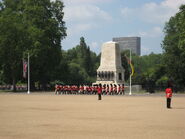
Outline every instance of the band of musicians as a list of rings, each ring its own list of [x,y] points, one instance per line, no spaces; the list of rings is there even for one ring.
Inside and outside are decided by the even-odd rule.
[[[55,93],[56,95],[63,94],[71,94],[78,95],[79,94],[83,95],[81,94],[91,95],[95,95],[99,93],[100,93],[99,89],[100,91],[101,89],[101,95],[122,95],[126,94],[124,92],[124,88],[125,88],[124,84],[107,84],[99,85],[101,84],[87,85],[78,85],[80,86],[74,85],[68,85],[56,84],[55,87]]]

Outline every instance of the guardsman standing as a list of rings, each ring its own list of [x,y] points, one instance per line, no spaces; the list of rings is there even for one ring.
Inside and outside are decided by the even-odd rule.
[[[82,85],[80,85],[79,88],[79,94],[82,94]]]
[[[172,86],[168,84],[168,86],[165,91],[166,95],[166,98],[167,102],[166,100],[167,104],[167,108],[171,108],[171,100],[173,91],[172,90]]]
[[[82,90],[81,94],[86,94],[84,93],[85,91],[85,86],[83,84],[81,88]]]
[[[96,94],[95,84],[94,86],[93,84],[92,89],[92,95]]]
[[[114,91],[113,91],[116,96],[117,94],[117,86],[118,85],[114,84]]]
[[[57,83],[55,86],[55,94],[58,94],[59,89],[59,85]]]
[[[102,88],[102,95],[105,95],[106,93],[106,84],[104,84]]]
[[[109,93],[109,85],[107,83],[106,91],[106,95],[110,94]]]
[[[110,84],[110,95],[113,95],[113,86],[114,85]]]
[[[93,91],[93,86],[91,86],[93,85],[89,86],[90,95],[92,95]]]
[[[121,91],[123,96],[125,94],[124,89],[124,87],[125,89],[124,84],[122,84]]]
[[[98,96],[98,100],[101,100],[102,89],[102,85],[100,83],[97,89]]]
[[[62,94],[63,92],[63,85],[61,85],[63,84],[59,85],[59,94]]]
[[[121,95],[121,87],[119,83],[118,85],[118,89],[117,87],[118,91],[118,95]]]
[[[96,83],[95,88],[95,96],[97,94],[98,90],[98,85]]]

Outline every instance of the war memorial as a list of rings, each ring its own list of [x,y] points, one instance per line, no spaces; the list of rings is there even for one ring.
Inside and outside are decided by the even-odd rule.
[[[97,79],[96,84],[100,84],[98,83],[105,84],[123,84],[124,82],[124,70],[121,64],[121,56],[119,44],[115,42],[107,42],[102,45],[101,54],[101,59],[99,68],[97,70]]]

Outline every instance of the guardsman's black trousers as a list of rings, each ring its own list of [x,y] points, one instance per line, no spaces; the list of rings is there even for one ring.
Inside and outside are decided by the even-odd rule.
[[[98,94],[98,100],[101,100],[101,94]]]
[[[171,98],[167,98],[167,108],[171,108]]]

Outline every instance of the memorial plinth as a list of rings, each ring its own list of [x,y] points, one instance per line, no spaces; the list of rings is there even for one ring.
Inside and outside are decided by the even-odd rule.
[[[97,70],[97,79],[96,83],[99,84],[99,83],[104,84],[120,84],[124,83],[124,70],[121,63],[121,55],[120,51],[119,44],[115,42],[107,42],[103,44],[101,52],[101,59],[99,68]]]

